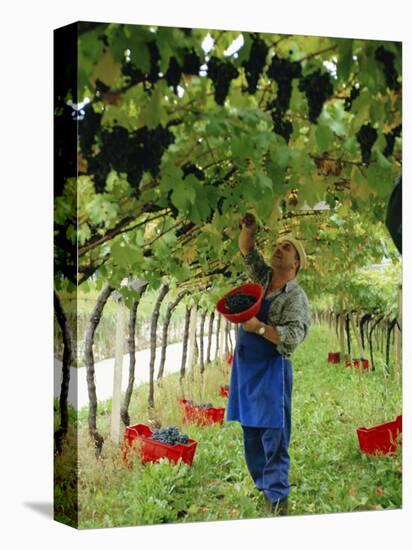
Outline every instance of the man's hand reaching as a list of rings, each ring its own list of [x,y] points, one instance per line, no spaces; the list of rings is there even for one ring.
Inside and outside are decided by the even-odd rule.
[[[239,228],[241,229],[246,228],[250,233],[254,234],[256,231],[257,223],[256,225],[256,220],[255,216],[251,213],[247,213],[240,219],[239,224]]]

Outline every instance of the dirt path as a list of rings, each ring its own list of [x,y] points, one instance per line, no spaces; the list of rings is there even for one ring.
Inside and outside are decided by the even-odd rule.
[[[68,400],[75,408],[79,410],[89,403],[86,375],[86,367],[76,369],[71,367],[69,393]],[[112,396],[113,384],[114,358],[112,358],[95,363],[95,380],[97,397],[99,401],[108,399]],[[149,381],[149,372],[150,348],[136,352],[135,379],[135,386]],[[180,370],[182,354],[182,343],[168,344],[165,365],[165,374],[172,373]],[[62,365],[60,361],[55,358],[54,367],[55,374],[54,379],[54,396],[58,399],[60,392]],[[122,383],[122,391],[126,390],[129,374],[129,354],[123,356]],[[160,359],[160,346],[156,349],[155,372],[156,378]],[[212,340],[211,353],[211,357],[215,358],[216,340],[213,334]],[[232,333],[232,340],[234,343],[234,333]],[[205,347],[207,344],[207,339],[205,338]]]

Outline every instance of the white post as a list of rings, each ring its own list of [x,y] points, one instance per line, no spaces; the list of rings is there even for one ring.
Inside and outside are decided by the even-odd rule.
[[[220,337],[219,350],[219,355],[221,359],[225,358],[225,354],[226,352],[225,348],[226,334],[226,326],[227,322],[226,318],[222,316],[221,321],[220,328],[220,332],[219,339]]]
[[[120,440],[120,418],[121,396],[122,373],[123,357],[124,333],[124,308],[120,298],[117,303],[116,320],[115,361],[113,383],[112,409],[111,422],[111,439],[113,443],[118,444]]]

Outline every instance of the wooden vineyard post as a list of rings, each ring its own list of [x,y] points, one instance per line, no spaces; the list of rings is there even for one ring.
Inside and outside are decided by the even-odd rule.
[[[352,329],[354,335],[355,335],[358,346],[359,351],[360,353],[360,357],[366,359],[365,354],[365,352],[363,348],[359,332],[356,329],[352,314],[349,315],[350,318],[350,322]]]
[[[188,369],[190,373],[190,378],[193,383],[194,379],[194,375],[196,346],[196,337],[197,315],[197,306],[193,305],[190,316],[189,335],[189,340],[188,345],[189,349],[188,360]]]
[[[401,373],[402,365],[402,304],[402,284],[399,288],[398,301],[398,319],[399,327],[395,324],[395,370],[397,378],[399,378]]]
[[[120,415],[121,401],[121,392],[122,376],[123,356],[124,334],[124,307],[120,297],[117,302],[116,319],[115,361],[114,367],[113,388],[111,423],[111,439],[113,443],[118,444],[120,439],[120,423],[121,419]]]
[[[345,346],[345,334],[344,319],[343,296],[341,296],[340,305],[339,320],[339,324],[340,346],[340,351],[342,360],[345,365],[347,358],[347,356]]]

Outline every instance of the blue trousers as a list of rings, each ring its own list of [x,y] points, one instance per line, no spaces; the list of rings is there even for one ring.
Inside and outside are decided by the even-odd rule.
[[[273,502],[288,497],[290,490],[289,476],[290,460],[288,449],[290,441],[291,427],[291,409],[292,375],[285,380],[284,405],[284,423],[282,428],[262,428],[242,426],[244,438],[244,451],[247,466],[257,488],[263,491],[268,499]]]

